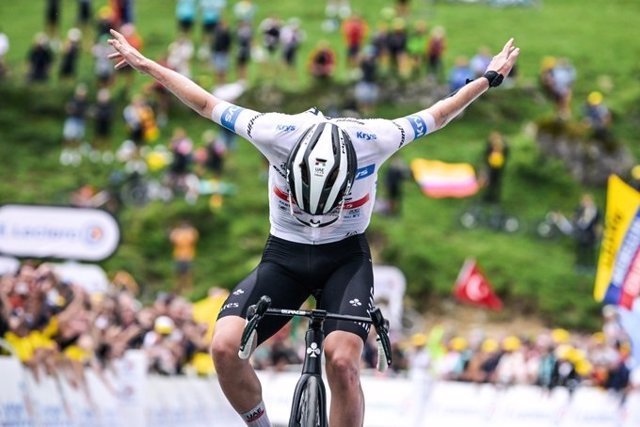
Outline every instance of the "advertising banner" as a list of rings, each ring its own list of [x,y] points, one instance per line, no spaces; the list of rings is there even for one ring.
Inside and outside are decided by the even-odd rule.
[[[99,209],[33,205],[2,205],[0,209],[0,254],[17,257],[40,258],[49,258],[86,261],[101,261],[112,255],[117,248],[120,240],[120,232],[118,224],[114,217],[107,212]]]

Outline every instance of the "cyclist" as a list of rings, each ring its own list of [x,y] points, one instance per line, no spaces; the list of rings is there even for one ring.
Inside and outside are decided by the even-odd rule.
[[[382,163],[399,149],[414,140],[443,127],[492,86],[497,86],[513,67],[520,52],[511,38],[491,61],[484,76],[468,83],[457,92],[426,109],[394,120],[376,119],[330,118],[313,108],[299,114],[261,113],[222,101],[187,78],[145,57],[127,43],[120,33],[112,30],[115,65],[116,69],[129,65],[155,79],[196,112],[250,141],[269,160],[269,207],[271,227],[261,262],[256,269],[233,290],[220,312],[211,346],[220,384],[228,400],[249,426],[270,426],[262,399],[261,385],[251,365],[237,356],[247,308],[263,294],[270,295],[274,306],[297,308],[312,294],[323,290],[317,302],[319,309],[366,317],[372,305],[373,279],[371,256],[364,233],[370,219],[375,197],[376,176]],[[360,358],[368,332],[368,327],[350,322],[326,321],[325,326],[326,373],[331,393],[330,421],[332,426],[361,426],[364,418],[364,400],[359,377]],[[258,345],[283,326],[287,318],[268,317],[258,327]]]

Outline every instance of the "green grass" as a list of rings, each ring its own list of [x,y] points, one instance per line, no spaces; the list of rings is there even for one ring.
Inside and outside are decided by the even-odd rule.
[[[470,107],[461,120],[454,121],[445,129],[402,150],[399,154],[408,161],[420,157],[478,164],[488,132],[496,128],[506,134],[512,146],[504,190],[506,208],[529,225],[551,208],[571,212],[582,191],[593,191],[601,208],[605,202],[605,188],[583,188],[568,176],[563,166],[555,159],[540,160],[539,150],[525,128],[551,113],[552,105],[535,90],[540,63],[545,56],[567,56],[578,68],[573,107],[579,117],[581,102],[592,89],[602,90],[615,115],[615,135],[639,157],[640,149],[636,142],[640,129],[639,43],[633,30],[640,17],[640,2],[629,0],[546,0],[540,8],[494,8],[484,5],[414,0],[411,19],[426,19],[430,26],[442,25],[447,29],[448,48],[445,59],[447,67],[459,55],[472,56],[482,44],[496,51],[513,35],[521,48],[519,89],[493,91]],[[382,240],[377,261],[396,264],[407,274],[410,303],[426,311],[450,298],[452,284],[466,256],[476,257],[506,304],[506,314],[531,313],[554,325],[591,328],[599,324],[598,306],[592,299],[593,278],[574,274],[571,242],[537,240],[526,230],[511,236],[480,229],[470,232],[457,227],[456,217],[472,200],[435,200],[424,197],[416,185],[406,184],[402,219],[374,216],[369,232],[376,242]],[[212,214],[204,199],[192,207],[180,201],[169,204],[154,203],[143,209],[126,210],[120,218],[124,240],[116,256],[103,263],[109,273],[125,267],[141,282],[147,296],[159,289],[170,289],[172,282],[171,248],[166,235],[177,219],[186,217],[194,221],[202,234],[195,268],[197,288],[192,297],[202,296],[211,285],[231,287],[257,263],[268,229],[265,183],[259,178],[263,163],[256,150],[243,142],[228,163],[228,179],[236,184],[238,193],[226,200],[223,209]],[[110,167],[86,162],[77,168],[63,167],[58,163],[65,103],[74,85],[56,80],[42,87],[24,84],[25,55],[35,33],[43,29],[43,1],[1,2],[0,7],[0,30],[10,35],[11,47],[7,60],[12,75],[0,85],[0,155],[6,165],[0,169],[0,202],[64,203],[70,190],[86,182],[103,185]],[[269,14],[300,17],[308,35],[300,55],[298,82],[283,78],[263,65],[250,70],[253,86],[273,85],[287,93],[285,103],[268,106],[249,104],[245,106],[293,112],[314,105],[323,106],[304,71],[305,58],[318,39],[328,38],[344,57],[340,35],[321,32],[324,2],[260,1],[258,21]],[[158,58],[176,34],[173,1],[136,0],[136,24],[145,41],[145,54]],[[212,124],[174,103],[170,122],[159,142],[166,143],[173,127],[183,125],[195,140]],[[353,8],[364,15],[373,30],[382,19],[380,8],[392,2],[380,0],[352,0]],[[380,105],[376,114],[391,119],[427,106]],[[76,1],[63,0],[63,31],[73,24]],[[92,83],[92,61],[86,53],[81,61],[80,79]],[[213,80],[207,67],[199,63],[193,74],[207,88]],[[124,125],[118,121],[114,146],[124,138]],[[338,81],[347,82],[346,65],[341,60]],[[134,88],[139,89],[150,80],[137,74]],[[97,9],[104,1],[94,1]],[[123,85],[118,81],[116,95]]]

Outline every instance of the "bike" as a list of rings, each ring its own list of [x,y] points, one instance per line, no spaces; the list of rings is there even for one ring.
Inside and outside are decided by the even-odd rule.
[[[462,212],[458,218],[460,225],[466,229],[474,229],[483,226],[496,231],[500,231],[512,234],[518,232],[521,228],[520,220],[516,217],[503,211],[500,207],[484,205],[474,205]]]
[[[332,313],[320,309],[304,310],[298,310],[271,308],[271,299],[265,295],[256,304],[249,307],[246,318],[247,322],[242,335],[240,347],[238,354],[241,359],[245,360],[249,358],[254,348],[257,327],[261,319],[266,315],[270,315],[290,317],[301,316],[309,319],[309,325],[305,335],[306,350],[300,377],[295,387],[288,427],[328,427],[326,391],[322,375],[322,359],[324,335],[323,323],[327,319],[341,320],[372,324],[376,330],[378,347],[378,371],[384,371],[391,363],[391,347],[388,333],[389,327],[379,308],[370,311],[370,318]]]

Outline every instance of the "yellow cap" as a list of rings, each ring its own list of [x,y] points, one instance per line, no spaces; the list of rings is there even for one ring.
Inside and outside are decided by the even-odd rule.
[[[427,341],[427,336],[423,333],[415,333],[415,334],[411,336],[411,344],[414,346],[422,346],[426,345]]]
[[[591,105],[599,105],[603,100],[603,96],[601,92],[597,91],[590,92],[587,98],[587,102]]]
[[[554,342],[557,343],[565,343],[569,342],[570,337],[570,333],[566,330],[561,328],[556,328],[551,332],[551,336]]]
[[[481,348],[483,352],[488,353],[494,352],[498,350],[499,346],[498,342],[495,339],[489,338],[483,341]]]
[[[449,342],[449,347],[455,351],[462,351],[466,349],[468,345],[467,341],[465,338],[458,336],[452,338]]]
[[[516,351],[520,349],[521,347],[521,341],[518,337],[514,336],[507,336],[502,342],[502,346],[503,350],[508,351]]]

